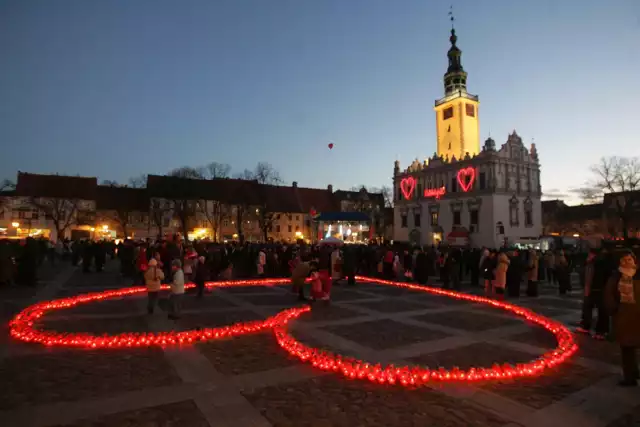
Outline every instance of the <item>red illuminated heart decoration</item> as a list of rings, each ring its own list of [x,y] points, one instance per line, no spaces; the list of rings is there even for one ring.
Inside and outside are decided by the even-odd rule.
[[[457,176],[457,180],[461,188],[464,192],[468,192],[472,188],[475,178],[476,173],[474,167],[467,167],[458,171]]]
[[[414,190],[415,186],[416,183],[414,178],[412,177],[407,177],[402,179],[400,187],[402,192],[405,199],[408,200],[410,199]]]
[[[328,146],[329,149],[331,149],[335,146],[334,145],[333,143],[329,143]]]

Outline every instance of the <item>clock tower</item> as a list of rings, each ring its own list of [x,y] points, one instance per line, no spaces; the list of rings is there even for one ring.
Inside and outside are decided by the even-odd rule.
[[[478,96],[467,93],[466,85],[467,74],[464,70],[461,63],[461,50],[456,46],[457,38],[453,27],[450,38],[451,46],[448,52],[448,69],[444,76],[444,82],[445,96],[435,102],[437,133],[437,154],[442,157],[461,159],[468,153],[472,156],[477,155],[480,151],[478,106],[479,102]]]

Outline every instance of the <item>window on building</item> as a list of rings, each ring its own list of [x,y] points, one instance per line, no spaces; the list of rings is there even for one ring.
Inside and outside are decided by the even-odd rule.
[[[311,226],[311,222],[310,220],[306,220],[305,223],[306,227],[310,227]]]
[[[21,219],[26,219],[27,217],[26,212],[21,210],[19,211],[18,212],[18,218]]]
[[[453,107],[450,107],[443,110],[443,120],[445,120],[449,119],[453,117],[454,113]]]
[[[431,225],[433,226],[437,226],[438,224],[438,212],[432,212],[431,215]]]
[[[512,203],[510,206],[510,225],[513,226],[518,226],[519,224],[519,212],[517,204]]]
[[[459,211],[455,211],[457,212],[453,212],[453,225],[461,225],[461,212]]]
[[[475,108],[473,104],[468,104],[468,103],[465,105],[466,109],[466,115],[471,117],[475,117]]]
[[[290,225],[288,225],[288,232],[291,233],[292,231],[292,226]]]
[[[401,217],[401,226],[402,228],[406,228],[408,227],[407,220],[407,216],[406,214],[402,214]]]
[[[457,179],[456,177],[452,177],[451,182],[451,188],[450,192],[454,193],[457,192]]]
[[[280,225],[276,225],[275,229],[276,233],[280,233]]]
[[[480,190],[484,190],[486,187],[486,173],[484,172],[480,172],[479,177],[479,186]]]
[[[299,221],[299,215],[296,215],[295,219],[297,220],[295,221]]]
[[[479,211],[477,210],[471,210],[470,213],[470,224],[473,225],[477,226],[479,223]]]
[[[38,220],[39,218],[39,211],[37,209],[33,209],[31,213],[31,218],[35,220]]]
[[[414,226],[416,227],[420,227],[421,225],[421,217],[420,213],[415,213],[414,216]]]
[[[529,227],[533,226],[533,222],[532,211],[530,210],[525,210],[524,214],[525,216],[524,221],[525,219],[525,226]]]
[[[169,227],[170,223],[170,218],[164,218],[162,219],[163,227]]]
[[[292,221],[292,215],[290,214],[287,215],[289,221]]]
[[[295,231],[300,231],[300,227],[298,226],[296,226]]]

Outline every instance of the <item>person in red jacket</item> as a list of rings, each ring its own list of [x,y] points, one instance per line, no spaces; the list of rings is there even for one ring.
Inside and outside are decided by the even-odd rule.
[[[137,277],[141,284],[145,284],[144,275],[148,268],[148,261],[146,252],[146,248],[144,246],[140,246],[136,263]]]

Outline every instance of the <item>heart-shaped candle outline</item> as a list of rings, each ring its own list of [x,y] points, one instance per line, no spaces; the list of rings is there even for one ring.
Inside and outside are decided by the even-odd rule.
[[[475,180],[475,174],[476,176],[475,168],[470,166],[459,170],[457,174],[457,180],[463,192],[468,192],[472,187]],[[469,181],[466,183],[464,178],[469,175]]]
[[[403,195],[406,200],[410,200],[416,185],[416,180],[412,176],[408,176],[410,177],[403,178],[400,185]]]

